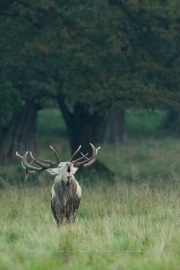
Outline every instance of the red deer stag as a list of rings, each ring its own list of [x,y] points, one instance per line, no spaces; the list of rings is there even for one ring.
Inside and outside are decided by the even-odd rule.
[[[81,188],[74,176],[75,172],[81,167],[87,167],[94,163],[96,159],[97,154],[100,147],[96,148],[91,144],[93,152],[92,156],[90,158],[85,155],[81,153],[82,157],[80,157],[74,160],[74,157],[80,152],[81,146],[77,149],[68,162],[61,162],[58,154],[56,150],[51,146],[50,147],[54,153],[57,161],[53,162],[49,160],[45,160],[39,157],[39,159],[35,158],[30,150],[31,163],[28,163],[27,158],[29,152],[27,151],[23,157],[17,151],[16,154],[21,160],[22,166],[26,169],[26,173],[25,180],[26,181],[30,173],[35,172],[40,172],[44,171],[44,170],[53,175],[57,175],[55,178],[51,191],[51,206],[52,212],[56,221],[58,225],[63,224],[67,221],[69,223],[75,222],[76,217],[76,213],[79,207],[80,202],[82,193]],[[33,162],[40,166],[31,165]]]

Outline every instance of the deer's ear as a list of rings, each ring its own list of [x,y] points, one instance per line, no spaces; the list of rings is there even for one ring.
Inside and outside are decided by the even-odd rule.
[[[46,169],[46,171],[52,175],[54,175],[59,174],[60,168],[52,168],[50,169]]]
[[[75,174],[78,169],[77,167],[73,167],[73,174]]]

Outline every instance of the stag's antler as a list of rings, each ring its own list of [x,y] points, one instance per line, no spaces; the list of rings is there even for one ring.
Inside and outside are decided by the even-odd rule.
[[[31,151],[30,150],[30,154],[32,161],[40,166],[41,167],[36,167],[31,165],[31,163],[28,163],[27,160],[27,156],[29,152],[27,151],[24,156],[21,156],[17,151],[16,154],[21,160],[24,166],[31,171],[43,171],[50,168],[55,168],[59,165],[60,161],[59,156],[55,150],[51,145],[50,147],[53,151],[54,152],[56,157],[56,160],[57,161],[53,162],[49,160],[45,160],[41,158],[39,158],[39,160],[35,159]],[[40,159],[42,161],[39,161]],[[45,163],[42,163],[43,162]]]
[[[82,152],[81,155],[83,156],[75,160],[73,160],[73,156],[74,158],[76,154],[80,151],[81,147],[81,144],[79,147],[72,156],[70,160],[70,162],[72,162],[75,168],[76,167],[87,167],[94,163],[95,162],[98,151],[101,147],[95,148],[93,144],[90,143],[91,147],[92,147],[93,153],[92,157],[89,158],[87,157],[88,153],[84,155]],[[83,161],[79,162],[80,160],[84,159]]]
[[[27,155],[29,154],[28,150],[24,155],[20,155],[17,151],[16,154],[21,160],[23,168],[27,169],[26,170],[25,181],[28,179],[29,173],[35,172],[36,171],[41,172],[47,169],[52,168],[57,168],[60,163],[60,159],[58,154],[55,149],[51,146],[50,147],[53,151],[56,157],[56,161],[54,162],[53,162],[49,160],[45,160],[39,157],[39,160],[35,159],[31,151],[30,152],[31,159],[32,159],[30,163],[28,163],[27,159]],[[33,162],[39,165],[41,167],[36,167],[31,165],[32,161]]]

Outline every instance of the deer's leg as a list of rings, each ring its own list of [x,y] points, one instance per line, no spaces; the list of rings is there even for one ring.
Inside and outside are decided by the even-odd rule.
[[[68,223],[72,223],[73,209],[72,199],[71,201],[70,199],[67,203],[66,210],[66,218]]]
[[[70,201],[72,202],[68,204],[68,208],[69,206],[68,210],[69,210],[68,212],[67,219],[69,223],[74,223],[76,218],[76,214],[79,207],[81,198],[80,197],[76,195],[74,199]]]
[[[60,203],[58,203],[58,201],[54,198],[52,198],[51,201],[51,207],[53,215],[56,221],[58,226],[64,224],[66,219],[66,207],[61,207]]]
[[[66,206],[59,206],[58,211],[58,215],[59,221],[58,225],[63,225],[66,221]]]
[[[54,217],[57,223],[58,225],[60,221],[59,220],[59,219],[57,202],[56,198],[52,198],[51,201],[51,209]]]

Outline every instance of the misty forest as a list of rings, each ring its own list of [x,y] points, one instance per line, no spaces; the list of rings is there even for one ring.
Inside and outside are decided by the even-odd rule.
[[[0,269],[44,269],[138,269],[160,270],[179,269],[180,241],[180,133],[180,12],[178,0],[78,0],[0,0],[0,189]],[[76,206],[71,214],[59,206],[65,217],[58,216],[55,178],[58,171],[61,178],[78,182],[75,186]],[[58,196],[65,198],[65,189],[62,184],[62,191],[58,190]],[[76,155],[76,159],[73,154],[81,144],[81,148]],[[68,168],[63,177],[63,169],[66,164]],[[68,222],[63,223],[64,217]]]

